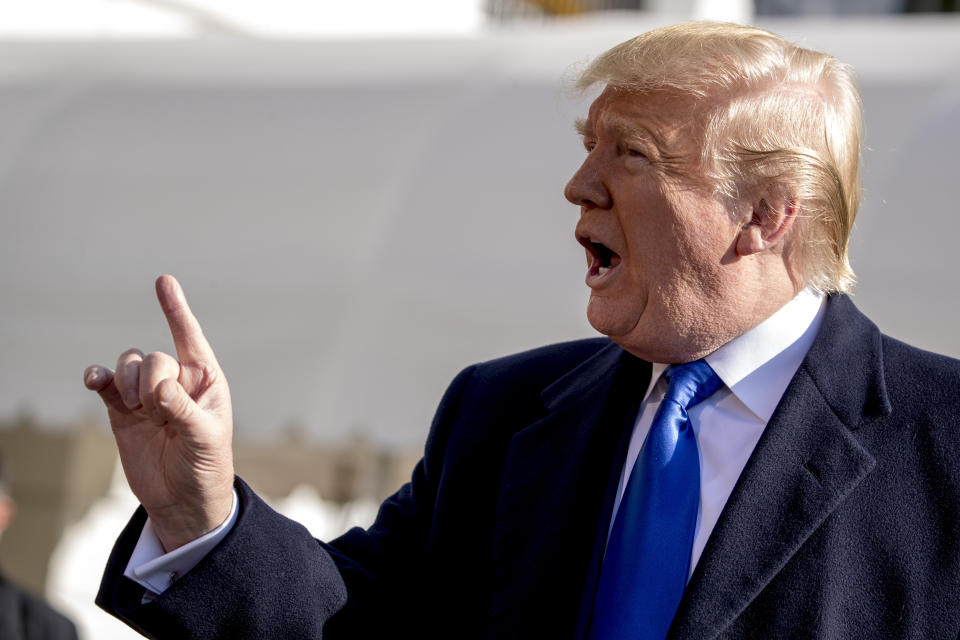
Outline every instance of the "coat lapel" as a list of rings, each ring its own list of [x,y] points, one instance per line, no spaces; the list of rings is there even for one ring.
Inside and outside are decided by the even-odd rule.
[[[669,638],[714,638],[728,626],[757,596],[820,525],[840,505],[875,465],[874,457],[857,441],[853,432],[860,425],[891,411],[884,387],[880,332],[843,295],[830,298],[826,315],[816,341],[781,400],[729,498],[681,601]]]
[[[650,375],[650,365],[634,358],[612,344],[548,387],[541,395],[547,413],[541,420],[517,432],[510,443],[498,505],[493,544],[493,596],[491,614],[491,637],[521,637],[530,632],[547,638],[552,628],[568,637],[570,628],[581,622],[582,601],[593,592],[592,584],[605,538],[616,486],[629,435]],[[537,625],[526,629],[525,624]]]

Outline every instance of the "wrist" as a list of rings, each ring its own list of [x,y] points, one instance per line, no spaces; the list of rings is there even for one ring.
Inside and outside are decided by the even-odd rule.
[[[220,526],[230,517],[233,506],[233,490],[230,486],[226,494],[206,501],[198,507],[188,507],[176,504],[164,509],[146,509],[153,524],[154,530],[165,551],[170,552],[202,537]]]

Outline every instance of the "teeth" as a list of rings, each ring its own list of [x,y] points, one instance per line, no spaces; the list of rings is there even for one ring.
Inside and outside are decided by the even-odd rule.
[[[611,267],[602,266],[598,267],[598,275],[604,275],[610,268]]]

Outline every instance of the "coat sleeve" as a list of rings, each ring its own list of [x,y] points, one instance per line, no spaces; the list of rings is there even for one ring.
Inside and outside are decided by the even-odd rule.
[[[209,555],[156,599],[143,604],[144,588],[122,575],[146,520],[146,512],[139,507],[117,541],[108,560],[96,603],[148,638],[185,640],[302,639],[360,637],[388,629],[395,635],[417,620],[421,606],[417,582],[426,547],[446,442],[456,417],[461,396],[473,369],[464,371],[452,382],[440,404],[427,441],[425,454],[414,470],[411,481],[383,503],[371,528],[355,528],[328,544],[314,539],[304,527],[272,510],[239,477],[236,482],[241,508],[234,528]]]

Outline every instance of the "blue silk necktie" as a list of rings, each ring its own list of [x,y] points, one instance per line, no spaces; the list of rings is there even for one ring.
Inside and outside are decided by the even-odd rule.
[[[659,406],[625,488],[607,544],[595,601],[590,636],[592,640],[664,640],[686,586],[699,503],[700,475],[698,447],[687,411],[724,385],[705,361],[699,360],[691,363],[670,366],[665,373],[670,385]]]

